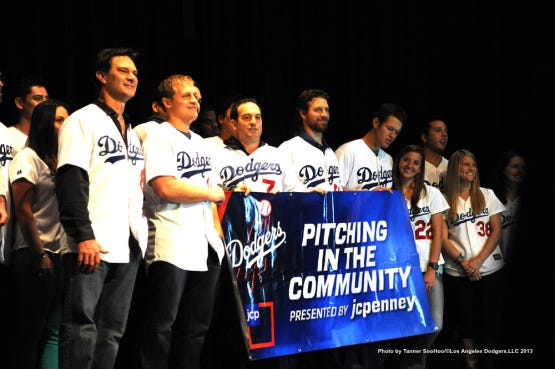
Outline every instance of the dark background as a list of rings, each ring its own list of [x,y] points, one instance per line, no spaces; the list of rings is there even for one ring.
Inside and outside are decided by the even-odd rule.
[[[546,133],[541,122],[546,121],[553,76],[549,41],[554,33],[553,15],[544,3],[532,1],[524,3],[480,1],[368,1],[364,2],[310,1],[203,0],[115,1],[53,1],[3,2],[1,12],[4,24],[0,60],[8,76],[0,113],[0,120],[9,126],[16,118],[10,88],[19,74],[38,73],[46,77],[49,95],[68,101],[76,109],[89,102],[94,96],[92,86],[95,52],[104,47],[127,46],[135,48],[141,53],[138,63],[140,84],[137,94],[127,105],[133,123],[139,123],[149,115],[153,90],[160,80],[173,73],[189,74],[199,82],[204,101],[212,105],[227,91],[236,91],[258,99],[263,110],[265,140],[277,146],[297,129],[293,120],[295,96],[304,88],[323,88],[330,93],[331,121],[327,137],[333,148],[362,135],[368,130],[371,113],[383,102],[393,102],[405,106],[409,120],[389,151],[394,156],[403,145],[419,142],[420,127],[429,115],[442,114],[449,127],[450,139],[446,154],[463,147],[477,153],[483,179],[499,153],[506,148],[519,148],[534,155]]]
[[[543,341],[536,334],[545,324],[543,317],[550,316],[543,282],[553,280],[548,264],[540,262],[553,258],[550,216],[538,214],[538,206],[549,211],[549,183],[541,171],[549,177],[549,167],[541,168],[540,158],[548,157],[553,147],[549,136],[552,128],[554,14],[545,1],[492,1],[482,0],[382,1],[174,0],[145,1],[131,0],[54,0],[50,1],[5,1],[0,4],[0,62],[8,76],[0,112],[0,120],[9,126],[15,119],[12,91],[13,82],[21,74],[39,73],[45,77],[50,96],[66,100],[76,109],[93,100],[94,56],[100,48],[124,46],[136,48],[141,54],[138,63],[140,84],[137,94],[128,104],[127,111],[135,124],[144,121],[149,114],[154,89],[160,80],[174,73],[189,74],[199,82],[204,101],[211,104],[228,91],[236,91],[259,100],[263,110],[265,140],[275,145],[290,137],[297,127],[293,120],[295,97],[304,88],[321,88],[330,92],[331,122],[326,138],[333,147],[362,136],[368,130],[371,113],[383,102],[393,102],[405,106],[409,120],[389,151],[394,157],[403,145],[420,142],[420,129],[427,116],[442,114],[449,128],[449,142],[445,156],[463,147],[477,154],[482,181],[487,178],[497,157],[507,148],[521,148],[528,157],[529,175],[519,233],[519,243],[510,281],[514,299],[507,307],[507,335],[516,348],[534,347],[537,354]],[[518,364],[529,357],[509,357]]]

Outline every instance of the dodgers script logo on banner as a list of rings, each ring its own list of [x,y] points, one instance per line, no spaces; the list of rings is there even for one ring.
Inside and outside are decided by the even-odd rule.
[[[281,193],[277,194],[253,193],[246,197],[240,192],[231,193],[222,219],[228,260],[233,272],[244,315],[241,320],[248,340],[246,344],[252,360],[433,332],[434,326],[428,303],[407,209],[400,192],[345,191],[328,193],[324,195],[316,193]]]

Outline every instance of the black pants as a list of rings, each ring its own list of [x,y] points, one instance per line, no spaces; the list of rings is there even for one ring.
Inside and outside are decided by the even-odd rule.
[[[146,299],[144,325],[144,332],[140,348],[140,360],[142,369],[177,368],[200,369],[200,358],[204,342],[211,320],[216,289],[220,268],[219,262],[214,251],[210,247],[209,260],[209,270],[205,272],[196,272],[182,270],[169,263],[161,261],[155,262],[148,267],[145,294]]]
[[[13,352],[14,358],[14,365],[18,368],[36,368],[40,360],[44,348],[47,330],[47,323],[53,314],[57,315],[56,322],[59,326],[59,317],[61,306],[61,292],[60,255],[51,253],[48,254],[53,266],[53,275],[42,277],[38,275],[33,254],[28,247],[13,252],[11,260],[11,277],[15,307],[15,323],[14,348]],[[52,334],[56,334],[55,341],[57,341],[57,328]]]

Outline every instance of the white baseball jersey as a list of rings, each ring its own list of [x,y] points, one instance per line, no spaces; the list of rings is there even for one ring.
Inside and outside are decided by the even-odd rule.
[[[240,149],[227,146],[214,152],[214,167],[224,189],[230,190],[239,185],[244,184],[248,185],[253,192],[263,192],[268,193],[274,190],[282,192],[305,192],[306,189],[297,178],[282,151],[275,147],[267,144],[263,144],[250,154]]]
[[[10,180],[12,184],[19,179],[23,178],[34,185],[34,196],[32,209],[38,234],[44,248],[51,252],[58,252],[63,247],[67,247],[67,236],[59,220],[58,202],[56,197],[54,176],[49,168],[43,160],[39,158],[35,151],[29,147],[25,147],[19,152],[15,156],[9,168]],[[13,245],[13,250],[18,250],[29,246],[23,237],[20,227],[18,226],[16,231],[20,234]]]
[[[457,207],[458,216],[456,220],[448,220],[449,239],[453,239],[456,243],[464,249],[463,255],[468,259],[473,257],[479,253],[483,247],[489,235],[489,220],[490,216],[503,212],[505,207],[496,196],[493,190],[481,187],[480,189],[484,195],[486,202],[485,209],[479,214],[473,215],[470,203],[470,198],[465,200],[458,196]],[[479,270],[482,275],[488,275],[502,268],[504,264],[503,258],[499,244],[497,245],[492,252],[486,259]],[[454,276],[466,276],[464,270],[452,259],[446,256],[444,269],[447,274]],[[444,216],[448,217],[447,210]]]
[[[422,197],[422,193],[417,203],[417,208],[411,209],[410,199],[405,199],[409,210],[409,215],[414,235],[416,245],[416,249],[419,256],[420,264],[420,268],[422,272],[426,272],[429,259],[431,242],[432,238],[431,229],[431,219],[433,214],[441,213],[449,209],[449,205],[440,191],[436,188],[426,184],[426,194]],[[440,253],[438,264],[444,264],[444,259]]]
[[[146,219],[143,215],[142,173],[144,168],[144,159],[139,139],[129,125],[126,142],[115,122],[97,104],[89,104],[70,115],[64,122],[59,133],[58,168],[68,164],[79,167],[88,173],[89,181],[89,196],[88,209],[93,231],[96,239],[108,253],[99,255],[103,261],[115,263],[129,262],[129,237],[131,232],[143,251],[146,249],[147,229]],[[78,252],[75,244],[66,249],[62,249],[62,253],[69,252]]]
[[[205,142],[210,146],[208,147],[215,149],[222,148],[226,146],[220,136],[210,136],[212,137],[208,137],[204,138]]]
[[[7,259],[10,251],[7,244],[8,234],[8,230],[11,226],[11,219],[10,208],[11,204],[9,192],[9,176],[8,169],[13,157],[13,147],[11,143],[11,137],[9,133],[9,129],[2,123],[0,121],[0,170],[1,174],[0,179],[1,182],[0,187],[3,187],[3,193],[7,196],[5,197],[6,203],[6,207],[8,211],[9,218],[8,223],[0,228],[0,263],[7,263]]]
[[[501,214],[502,229],[501,250],[505,261],[510,259],[514,250],[514,247],[518,222],[518,213],[520,198],[513,199],[515,200],[507,199],[505,206],[505,210]]]
[[[12,152],[14,156],[19,151],[25,147],[27,139],[28,136],[22,132],[14,126],[10,126],[9,128],[8,126],[8,132],[10,136],[10,141],[12,144]]]
[[[159,197],[150,185],[145,186],[146,210],[149,226],[149,242],[145,259],[147,266],[156,261],[164,261],[172,264],[181,269],[191,271],[207,271],[208,244],[216,251],[221,260],[224,254],[224,246],[214,226],[211,203],[207,201],[192,203],[173,203]],[[212,159],[205,147],[203,138],[192,131],[190,139],[168,122],[160,123],[159,128],[151,132],[143,144],[145,152],[145,177],[148,184],[153,178],[161,176],[171,176],[195,186],[206,188],[211,188],[218,183],[212,168]]]
[[[298,178],[306,188],[317,187],[322,188],[327,191],[340,191],[343,187],[338,161],[333,150],[329,146],[317,147],[316,141],[311,142],[303,135],[299,135],[283,142],[278,148],[285,154],[289,161]]]
[[[443,193],[445,189],[445,181],[448,164],[448,159],[442,157],[441,163],[437,167],[433,164],[427,161],[424,162],[425,166],[425,183],[432,186],[437,188]]]
[[[142,146],[148,134],[153,130],[157,128],[157,127],[161,124],[155,121],[149,121],[140,124],[133,128],[133,129],[137,135]]]
[[[392,187],[392,175],[393,159],[390,155],[380,148],[377,155],[370,149],[363,139],[358,139],[345,143],[336,149],[336,155],[338,159],[341,174],[343,177],[343,182],[345,187],[350,190],[361,190],[363,189],[370,190],[377,186]]]

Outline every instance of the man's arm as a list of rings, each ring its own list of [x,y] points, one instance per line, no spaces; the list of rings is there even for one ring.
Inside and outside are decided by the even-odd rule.
[[[87,172],[81,168],[67,164],[58,169],[56,175],[56,193],[59,205],[60,220],[67,234],[77,242],[79,242],[95,238],[88,212],[89,188],[89,180]]]

